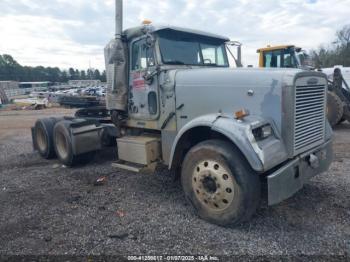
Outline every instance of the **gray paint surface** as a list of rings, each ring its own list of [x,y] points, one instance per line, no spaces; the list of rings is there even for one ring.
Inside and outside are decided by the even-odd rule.
[[[272,119],[280,130],[282,117],[281,110],[281,102],[283,80],[285,75],[290,75],[294,76],[300,70],[271,70],[249,69],[213,68],[203,69],[179,70],[176,79],[176,100],[177,106],[183,103],[185,105],[178,118],[178,128],[180,128],[187,122],[180,118],[181,115],[187,115],[189,120],[204,114],[221,112],[233,116],[236,111],[242,109],[248,109],[251,115],[257,115],[267,119]],[[248,95],[251,90],[254,94],[252,96]]]
[[[181,115],[188,115],[188,121],[200,115],[223,112],[222,113],[233,116],[236,111],[244,108],[249,110],[250,114],[260,116],[266,119],[272,119],[280,130],[281,126],[282,116],[281,106],[281,102],[283,79],[284,75],[289,74],[294,75],[300,70],[272,70],[250,69],[212,68],[201,69],[179,70],[177,74],[176,83],[176,100],[177,106],[183,103],[185,105],[178,117],[178,128],[180,128],[187,122],[181,118]],[[249,90],[254,92],[253,96],[248,95]]]
[[[317,77],[324,82],[324,75],[317,73],[307,74],[298,69],[241,69],[219,68],[203,68],[201,69],[186,69],[178,70],[174,76],[176,99],[176,107],[183,105],[177,113],[177,129],[178,133],[175,139],[170,156],[170,164],[176,148],[177,143],[185,132],[196,126],[206,126],[228,137],[243,153],[254,170],[264,172],[295,156],[290,154],[288,137],[293,135],[293,130],[289,129],[290,123],[294,118],[294,91],[295,81],[301,77]],[[269,123],[274,131],[274,135],[262,141],[257,142],[252,134],[252,129]],[[250,115],[243,120],[234,120],[234,112],[241,109],[248,109]]]

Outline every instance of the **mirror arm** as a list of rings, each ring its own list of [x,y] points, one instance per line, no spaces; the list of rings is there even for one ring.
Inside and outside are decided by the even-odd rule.
[[[152,84],[154,76],[155,76],[159,73],[160,69],[159,65],[157,65],[155,69],[151,72],[147,70],[143,76],[144,79],[148,85]]]
[[[229,52],[234,60],[236,64],[237,67],[243,67],[243,65],[241,59],[241,50],[242,44],[240,42],[236,41],[230,41],[226,42],[226,47]],[[231,51],[228,46],[230,45],[231,46],[236,46],[237,48],[237,58],[235,57]]]

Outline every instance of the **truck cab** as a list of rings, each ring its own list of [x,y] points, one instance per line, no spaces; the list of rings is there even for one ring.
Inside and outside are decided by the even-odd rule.
[[[100,112],[101,117],[79,114],[73,119],[46,119],[38,121],[32,131],[34,147],[46,158],[58,157],[64,164],[71,166],[107,145],[117,147],[118,157],[113,164],[116,168],[138,172],[154,172],[156,166],[165,165],[180,179],[186,197],[200,218],[219,225],[236,225],[249,219],[258,207],[261,197],[261,184],[267,183],[268,191],[267,196],[269,205],[276,204],[292,196],[312,177],[327,170],[332,160],[332,131],[326,119],[327,81],[325,74],[297,69],[276,69],[230,68],[226,45],[233,43],[226,37],[206,32],[170,26],[154,26],[148,23],[131,29],[121,30],[121,1],[117,1],[117,24],[116,37],[109,42],[105,49],[108,86],[106,99],[107,107]],[[241,65],[238,52],[236,62]]]
[[[314,68],[310,57],[305,50],[299,47],[292,45],[281,45],[279,46],[266,46],[268,47],[258,49],[256,53],[259,53],[259,67],[264,68],[295,68],[306,69],[310,70],[310,69]]]
[[[160,118],[168,117],[169,108],[164,108],[166,97],[161,97],[160,88],[167,84],[164,80],[166,73],[175,69],[201,68],[227,68],[229,65],[225,43],[229,39],[213,35],[207,34],[197,31],[171,27],[159,27],[147,26],[148,33],[131,38],[128,46],[129,52],[129,71],[128,114],[131,119],[141,121],[154,121]],[[139,30],[146,30],[137,28],[125,31],[127,36]],[[157,124],[163,124],[160,120]],[[141,123],[136,123],[137,127]],[[175,107],[170,110],[174,111]]]

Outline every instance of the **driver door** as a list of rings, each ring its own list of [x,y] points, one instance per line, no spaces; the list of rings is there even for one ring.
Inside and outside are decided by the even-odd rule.
[[[159,115],[158,94],[158,80],[156,75],[149,81],[144,80],[144,75],[148,72],[154,72],[156,69],[154,50],[154,46],[147,43],[147,37],[142,37],[144,38],[134,40],[131,44],[130,49],[130,70],[129,81],[130,85],[129,100],[129,113],[132,119],[147,120],[153,120],[157,119]]]

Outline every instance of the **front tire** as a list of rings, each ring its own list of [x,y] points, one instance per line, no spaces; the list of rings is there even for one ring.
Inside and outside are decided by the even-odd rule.
[[[185,195],[194,208],[197,215],[203,219],[215,224],[223,226],[232,225],[236,225],[249,219],[254,213],[259,205],[261,188],[259,176],[252,169],[239,151],[231,143],[220,140],[209,140],[198,144],[191,149],[187,154],[184,160],[182,168],[181,177],[182,184]]]

